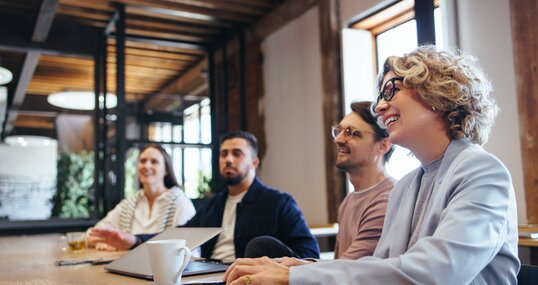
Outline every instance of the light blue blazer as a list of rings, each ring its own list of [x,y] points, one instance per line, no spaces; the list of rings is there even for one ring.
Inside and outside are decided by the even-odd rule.
[[[290,268],[290,284],[467,284],[517,284],[516,276],[520,266],[518,255],[517,213],[515,196],[509,172],[497,158],[467,140],[453,140],[448,147],[438,172],[432,195],[428,204],[418,240],[411,248],[407,248],[410,232],[410,226],[423,168],[418,168],[407,175],[396,184],[390,197],[381,238],[373,257],[365,257],[356,261],[337,260],[328,262],[322,262]]]

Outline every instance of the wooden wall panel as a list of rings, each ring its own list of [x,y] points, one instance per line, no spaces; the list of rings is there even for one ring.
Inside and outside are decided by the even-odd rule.
[[[513,41],[519,116],[521,149],[524,175],[525,195],[527,210],[527,222],[530,224],[538,224],[538,161],[536,158],[538,154],[538,128],[535,127],[538,120],[538,87],[538,2],[535,0],[514,0],[510,1],[512,36]]]
[[[346,193],[345,188],[345,177],[344,173],[335,167],[336,149],[332,138],[330,135],[330,124],[337,122],[343,117],[342,95],[341,66],[341,36],[340,31],[339,0],[319,0],[320,40],[322,65],[323,107],[323,122],[325,122],[323,129],[325,145],[326,182],[327,196],[328,220],[332,223],[337,222],[338,208]]]

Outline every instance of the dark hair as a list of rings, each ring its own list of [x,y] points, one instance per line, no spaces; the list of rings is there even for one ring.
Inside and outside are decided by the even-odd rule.
[[[371,109],[374,103],[369,101],[363,101],[361,102],[355,102],[351,103],[351,107],[352,111],[358,115],[367,123],[373,127],[376,141],[378,141],[389,137],[388,131],[384,128],[379,125],[376,117],[372,114]],[[388,162],[391,156],[394,151],[394,147],[392,144],[390,148],[385,154],[384,157],[384,161]]]
[[[236,138],[241,138],[247,141],[248,143],[251,147],[256,157],[258,154],[259,150],[257,140],[255,136],[251,133],[246,131],[232,131],[222,135],[220,138],[219,145],[222,145],[224,141]]]
[[[159,144],[152,143],[150,144],[145,145],[140,149],[139,156],[148,148],[153,148],[157,150],[163,155],[165,164],[166,173],[167,173],[164,178],[164,183],[165,187],[169,189],[175,186],[180,187],[175,176],[171,157],[163,147]],[[139,179],[139,187],[142,188],[143,186]]]

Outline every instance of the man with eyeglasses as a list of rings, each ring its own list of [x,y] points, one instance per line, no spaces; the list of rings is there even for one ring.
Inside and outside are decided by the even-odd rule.
[[[387,130],[378,125],[376,119],[371,112],[372,102],[353,102],[351,106],[352,111],[343,118],[338,125],[332,127],[332,135],[337,148],[336,166],[347,173],[354,190],[345,198],[340,207],[338,215],[339,231],[337,237],[335,252],[335,258],[342,259],[356,259],[373,254],[381,234],[389,195],[396,181],[386,173],[385,164],[390,158],[394,149],[388,138]]]
[[[372,102],[355,102],[351,104],[352,112],[346,115],[338,125],[332,126],[332,135],[337,148],[336,166],[347,173],[355,190],[345,198],[340,207],[338,215],[339,229],[336,240],[335,253],[335,258],[356,260],[362,257],[372,255],[380,238],[384,220],[389,195],[396,181],[386,173],[385,166],[393,152],[393,146],[388,140],[388,134],[386,130],[378,125],[376,119],[371,112]],[[261,252],[271,252],[274,246],[271,241],[260,239],[250,242],[246,251]],[[267,255],[258,253],[254,256]]]

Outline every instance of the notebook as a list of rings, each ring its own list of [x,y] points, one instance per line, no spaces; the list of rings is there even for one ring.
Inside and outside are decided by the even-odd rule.
[[[107,272],[147,279],[153,279],[149,257],[147,250],[147,245],[143,243],[104,267]],[[217,235],[221,233],[224,229],[219,227],[194,228],[178,227],[168,229],[152,238],[151,240],[178,239],[185,239],[189,249],[193,250]],[[214,262],[190,261],[182,275],[187,276],[209,273],[226,271],[229,265]]]

